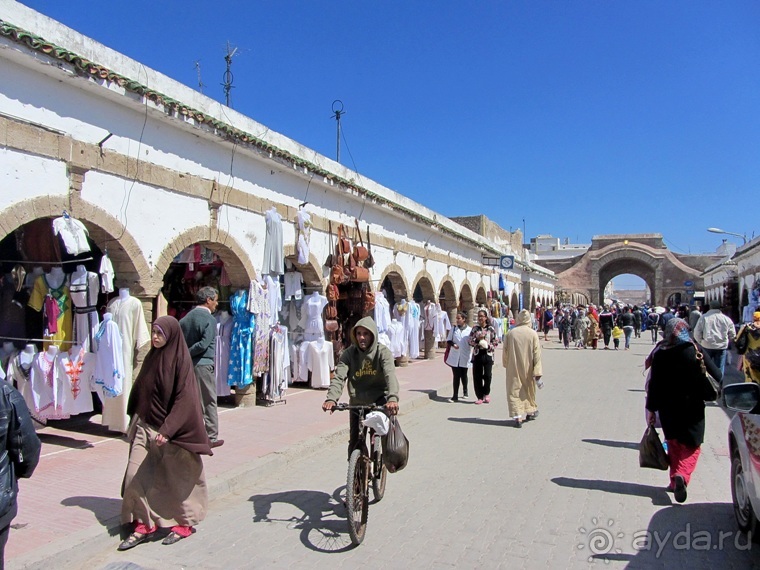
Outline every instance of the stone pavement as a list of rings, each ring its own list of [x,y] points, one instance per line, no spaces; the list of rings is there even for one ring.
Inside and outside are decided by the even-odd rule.
[[[57,556],[54,567],[115,569],[296,567],[329,568],[339,567],[506,568],[586,568],[592,565],[622,568],[741,568],[760,567],[760,548],[747,549],[746,536],[737,534],[731,506],[727,438],[728,415],[715,405],[708,406],[706,442],[685,503],[679,506],[665,490],[668,473],[638,468],[637,446],[644,429],[642,362],[652,345],[643,338],[629,351],[563,350],[555,339],[544,344],[545,388],[538,394],[541,416],[518,431],[506,420],[504,373],[500,365],[494,368],[493,404],[477,406],[470,402],[448,403],[449,385],[400,420],[411,442],[411,460],[406,470],[389,476],[385,499],[370,508],[367,538],[359,548],[351,548],[340,499],[345,483],[345,436],[319,442],[318,453],[311,453],[236,487],[211,504],[210,514],[194,536],[171,547],[151,542],[124,553],[114,551],[119,540],[100,529],[101,538]],[[410,367],[415,384],[425,374],[441,380],[447,371],[440,360]],[[336,414],[337,428],[347,419]],[[51,567],[49,562],[28,567]]]
[[[89,542],[106,539],[118,532],[121,484],[128,455],[128,445],[125,439],[105,430],[99,424],[100,416],[93,416],[90,423],[67,429],[47,427],[38,432],[43,443],[41,461],[32,478],[20,481],[19,509],[6,550],[8,568],[23,568]],[[312,453],[331,438],[344,441],[348,418],[322,413],[321,407],[326,391],[291,387],[286,396],[287,403],[270,407],[234,408],[220,407],[220,434],[226,445],[216,449],[213,457],[203,458],[211,500],[286,466],[295,459]],[[442,349],[435,360],[417,360],[396,369],[405,413],[429,401],[429,394],[448,381],[450,370],[442,363]]]

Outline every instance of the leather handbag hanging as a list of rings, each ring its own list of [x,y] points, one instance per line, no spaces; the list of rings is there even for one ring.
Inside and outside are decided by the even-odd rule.
[[[344,258],[343,265],[347,265],[345,258],[345,256],[349,255],[351,251],[351,246],[350,242],[346,236],[346,231],[344,225],[340,224],[338,227],[338,244],[339,252]]]
[[[337,319],[337,307],[335,302],[330,302],[325,308],[325,318],[328,320],[333,320]]]
[[[355,224],[358,236],[359,245],[354,245],[353,252],[353,257],[357,264],[363,262],[367,260],[369,256],[368,249],[364,245],[361,233],[357,219],[355,219]]]
[[[349,273],[349,280],[353,282],[361,283],[365,283],[369,282],[369,271],[367,268],[357,265],[353,257],[352,256],[350,260]]]
[[[367,244],[368,256],[366,260],[364,261],[364,265],[367,269],[371,269],[375,264],[371,249],[371,244],[369,224],[367,230]]]
[[[367,313],[374,310],[375,304],[375,296],[374,292],[373,292],[368,289],[364,290],[363,305],[363,312]]]
[[[333,283],[329,283],[326,288],[326,296],[329,301],[338,301],[340,293],[337,285]]]
[[[334,251],[333,238],[331,221],[328,221],[329,235],[328,233],[329,239],[328,241],[329,245],[329,251],[330,251],[324,264],[325,267],[330,268],[334,265],[333,253]]]

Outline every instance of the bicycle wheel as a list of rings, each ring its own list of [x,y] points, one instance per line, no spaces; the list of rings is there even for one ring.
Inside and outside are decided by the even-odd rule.
[[[378,445],[376,445],[373,460],[373,475],[372,480],[373,494],[376,502],[379,502],[383,498],[387,480],[388,471],[383,461],[382,450],[378,440]]]
[[[349,532],[353,545],[360,545],[365,536],[368,514],[368,459],[359,449],[355,449],[351,454],[348,467],[346,491],[346,503]]]

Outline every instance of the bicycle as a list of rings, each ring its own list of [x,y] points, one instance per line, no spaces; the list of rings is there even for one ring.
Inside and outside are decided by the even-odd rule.
[[[367,413],[371,411],[383,411],[384,407],[373,405],[366,406],[341,403],[336,405],[333,409],[341,411],[358,410],[360,431],[359,437],[349,456],[346,490],[346,503],[349,534],[353,544],[358,545],[362,543],[366,533],[369,502],[369,483],[371,480],[375,503],[379,502],[384,496],[388,472],[383,460],[382,444],[381,437],[362,423]],[[370,436],[369,449],[367,443],[368,432]]]

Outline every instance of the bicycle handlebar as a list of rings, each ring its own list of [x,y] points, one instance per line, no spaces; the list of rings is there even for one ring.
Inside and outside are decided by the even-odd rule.
[[[352,405],[345,403],[337,403],[333,408],[334,411],[344,411],[352,409],[371,410],[369,411],[378,410],[385,410],[385,406],[379,406],[375,404],[367,405]]]

